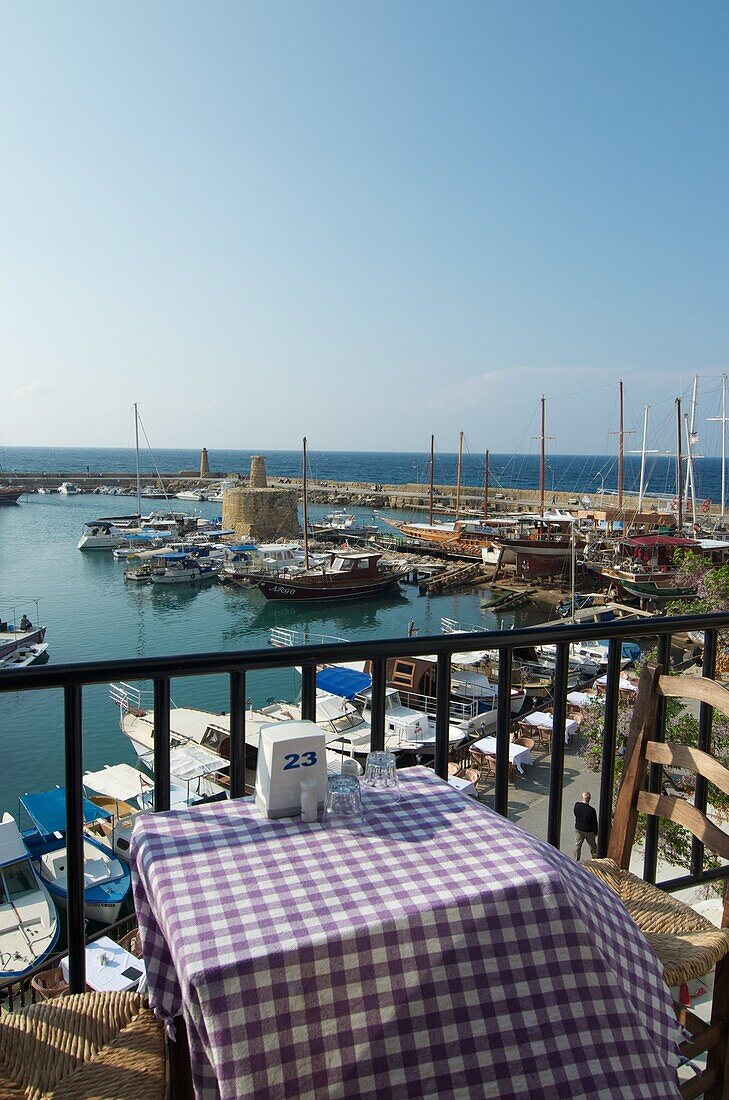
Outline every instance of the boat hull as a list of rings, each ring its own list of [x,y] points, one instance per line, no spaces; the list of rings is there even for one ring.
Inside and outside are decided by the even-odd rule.
[[[317,584],[315,580],[252,578],[266,599],[288,602],[299,602],[348,600],[369,598],[397,589],[398,583],[406,574],[399,573],[389,577],[358,583],[350,581],[338,585],[328,584]]]

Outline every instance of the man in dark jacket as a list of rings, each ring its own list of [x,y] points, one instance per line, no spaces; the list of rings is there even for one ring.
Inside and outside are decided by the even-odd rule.
[[[574,805],[575,823],[575,834],[574,859],[579,862],[583,843],[587,842],[592,858],[597,855],[596,837],[598,828],[597,816],[595,810],[590,804],[591,796],[589,792],[582,792],[581,800]]]

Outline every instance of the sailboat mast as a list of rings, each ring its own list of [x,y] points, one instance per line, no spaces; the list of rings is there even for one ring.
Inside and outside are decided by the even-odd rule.
[[[676,492],[677,514],[677,523],[679,537],[683,527],[682,475],[682,455],[681,432],[681,398],[675,398],[677,438],[676,465]]]
[[[650,406],[646,404],[644,408],[644,417],[641,456],[640,482],[638,504],[638,512],[642,511],[645,483],[645,469],[648,417]]]
[[[624,404],[623,381],[619,380],[619,441],[618,464],[618,497],[617,499],[618,509],[622,509],[623,505],[623,473],[624,451]]]
[[[138,414],[138,407],[136,402],[134,403],[135,425],[135,443],[136,465],[136,484],[137,506],[137,516],[141,521],[141,492],[140,475],[139,452],[139,437]]]
[[[304,546],[305,568],[309,569],[308,530],[307,471],[307,441],[305,436],[303,439],[303,517],[304,539]]]
[[[462,462],[463,438],[463,433],[462,430],[459,434],[459,447],[457,473],[456,498],[455,507],[455,520],[459,520],[460,504],[461,478]]]
[[[539,476],[540,498],[540,514],[543,518],[544,513],[545,493],[545,398],[542,394],[541,401],[541,424],[540,447],[540,472]]]
[[[721,487],[721,522],[724,522],[726,499],[726,403],[727,375],[723,373],[722,378],[722,464]]]
[[[691,487],[692,521],[695,526],[697,521],[695,491],[693,483],[693,462],[691,448],[691,434],[689,424],[689,417],[687,413],[683,415],[687,448],[687,482],[690,481]],[[688,493],[689,485],[687,484],[686,491],[685,508],[688,509]]]
[[[722,374],[722,412],[721,417],[712,417],[707,419],[710,421],[720,421],[722,428],[721,491],[721,502],[720,521],[723,525],[726,505],[726,426],[727,422],[726,409],[727,374]]]
[[[484,479],[483,506],[483,515],[485,521],[488,515],[488,503],[489,481],[489,451],[486,449],[485,456]]]
[[[434,435],[431,435],[430,456],[429,487],[429,524],[432,528],[433,522],[433,510],[434,488]]]

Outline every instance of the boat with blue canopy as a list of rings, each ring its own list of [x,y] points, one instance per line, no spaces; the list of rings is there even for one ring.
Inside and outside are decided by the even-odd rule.
[[[32,828],[23,831],[22,836],[35,870],[57,906],[64,910],[67,905],[66,794],[63,788],[57,787],[48,791],[23,795],[19,800],[21,810],[32,824]],[[117,858],[108,846],[92,834],[94,830],[107,822],[110,814],[83,797],[84,841],[85,912],[88,919],[103,924],[110,924],[117,920],[123,903],[129,892],[131,884],[129,868]]]

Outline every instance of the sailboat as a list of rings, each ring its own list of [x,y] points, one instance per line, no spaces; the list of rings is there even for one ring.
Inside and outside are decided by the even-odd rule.
[[[396,589],[399,582],[410,570],[384,562],[382,551],[355,551],[341,550],[332,552],[328,561],[312,568],[309,558],[308,537],[307,441],[304,437],[303,446],[303,499],[304,567],[295,571],[282,570],[274,577],[253,573],[249,578],[262,592],[266,599],[289,602],[347,600],[371,597]]]

